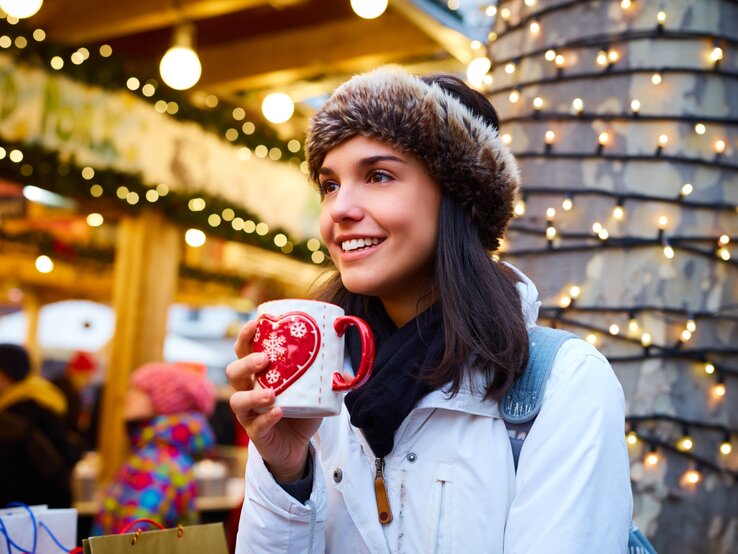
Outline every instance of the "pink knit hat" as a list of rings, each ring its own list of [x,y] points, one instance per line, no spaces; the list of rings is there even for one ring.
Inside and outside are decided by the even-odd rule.
[[[215,386],[206,378],[206,366],[199,364],[152,362],[137,368],[131,375],[130,384],[135,387],[147,393],[151,398],[155,412],[159,415],[165,415],[184,412],[199,412],[209,415],[213,412],[216,398]]]

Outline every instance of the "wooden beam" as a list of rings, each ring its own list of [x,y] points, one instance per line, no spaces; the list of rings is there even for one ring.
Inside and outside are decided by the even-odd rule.
[[[198,87],[209,90],[226,90],[241,89],[254,90],[274,88],[284,84],[337,72],[355,73],[406,57],[426,55],[439,49],[439,45],[398,13],[388,12],[376,20],[363,20],[355,17],[331,22],[305,29],[299,29],[203,48],[199,52],[204,72]]]
[[[74,43],[95,42],[172,26],[184,18],[191,21],[210,18],[244,10],[266,6],[272,6],[279,9],[301,3],[306,0],[178,0],[131,0],[107,2],[102,9],[99,0],[58,0],[54,2],[46,2],[40,12],[34,19],[34,24],[46,29],[50,40]]]

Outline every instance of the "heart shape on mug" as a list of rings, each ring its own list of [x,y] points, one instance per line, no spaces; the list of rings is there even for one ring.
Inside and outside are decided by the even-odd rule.
[[[277,396],[294,382],[310,367],[317,357],[321,340],[319,327],[311,316],[303,312],[289,312],[278,316],[264,314],[258,317],[254,342],[253,352],[265,352],[270,360],[267,368],[256,375],[256,379],[263,388],[272,388]]]

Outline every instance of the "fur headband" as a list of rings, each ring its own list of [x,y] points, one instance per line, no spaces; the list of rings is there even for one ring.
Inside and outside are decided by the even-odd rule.
[[[340,86],[311,120],[306,138],[306,154],[311,181],[317,184],[319,171],[328,151],[356,135],[363,135],[383,142],[402,152],[413,154],[424,164],[430,176],[450,195],[460,202],[478,228],[484,247],[495,251],[512,215],[515,196],[520,182],[519,171],[512,153],[499,137],[496,129],[474,113],[454,95],[435,83],[429,84],[397,67],[385,67],[355,77]]]

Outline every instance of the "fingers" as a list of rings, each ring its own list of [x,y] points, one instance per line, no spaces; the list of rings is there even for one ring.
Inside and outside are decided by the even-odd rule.
[[[249,430],[253,425],[254,420],[261,418],[269,412],[261,414],[255,410],[267,408],[273,404],[276,395],[272,389],[255,389],[257,390],[239,391],[232,394],[230,400],[230,405],[234,413],[241,423]]]
[[[268,358],[266,354],[262,353],[252,353],[229,364],[226,368],[226,375],[231,385],[238,391],[244,391],[254,389],[254,375],[267,367],[268,363]]]
[[[238,358],[243,358],[252,352],[252,344],[256,329],[256,320],[250,320],[241,329],[234,345],[234,349]]]

